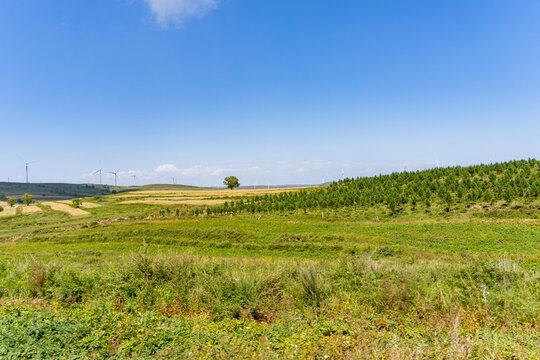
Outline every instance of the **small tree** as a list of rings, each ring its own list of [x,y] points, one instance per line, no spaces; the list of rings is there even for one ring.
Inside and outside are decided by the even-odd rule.
[[[7,200],[8,206],[9,204],[11,208],[12,207],[17,203],[17,199],[13,198],[8,198]]]
[[[28,206],[32,201],[32,195],[31,195],[27,193],[26,193],[22,196],[21,200]]]
[[[73,199],[72,201],[73,205],[75,208],[79,208],[82,204],[82,200],[80,199]]]
[[[240,186],[240,184],[238,178],[234,176],[229,176],[224,179],[223,184],[227,186],[228,188],[232,190],[233,189]]]

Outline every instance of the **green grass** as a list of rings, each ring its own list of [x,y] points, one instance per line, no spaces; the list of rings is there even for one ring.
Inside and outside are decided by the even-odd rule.
[[[538,321],[540,314],[540,223],[535,217],[538,211],[521,202],[488,205],[484,208],[470,208],[457,204],[450,213],[435,203],[427,214],[423,208],[404,207],[398,215],[390,215],[383,206],[325,209],[323,216],[318,209],[251,214],[191,216],[187,206],[171,207],[141,204],[121,205],[113,196],[95,200],[102,206],[88,209],[91,215],[78,218],[52,211],[0,219],[0,359],[42,358],[67,359],[187,358],[204,359],[256,358],[261,359],[307,358],[478,359],[537,359],[540,355]],[[185,215],[175,216],[176,207]]]

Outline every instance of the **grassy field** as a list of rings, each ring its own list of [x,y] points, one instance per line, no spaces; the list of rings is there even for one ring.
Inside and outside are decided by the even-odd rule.
[[[287,189],[253,190],[153,190],[85,198],[81,209],[89,214],[78,216],[38,203],[41,212],[25,213],[20,206],[15,213],[0,217],[0,359],[43,358],[68,359],[94,358],[293,359],[411,359],[536,359],[540,357],[540,228],[538,199],[490,202],[479,206],[455,204],[449,212],[445,204],[431,203],[429,213],[419,206],[403,205],[396,216],[383,205],[298,209],[291,211],[244,212],[206,215],[206,207],[217,203],[294,190]]]

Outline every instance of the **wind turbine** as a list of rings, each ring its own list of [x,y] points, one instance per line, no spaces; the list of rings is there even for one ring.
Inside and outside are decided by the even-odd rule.
[[[134,174],[129,177],[133,178],[134,183],[135,183],[137,176]]]
[[[25,162],[26,177],[26,181],[27,185],[29,183],[28,170],[28,165],[34,163],[34,161],[32,162]]]
[[[112,174],[113,174],[115,179],[115,186],[117,186],[117,182],[118,172],[121,170],[115,170],[117,171],[109,172],[107,173]]]
[[[101,186],[102,184],[102,176],[103,170],[101,169],[97,170],[92,174],[94,175],[99,173],[100,183]]]

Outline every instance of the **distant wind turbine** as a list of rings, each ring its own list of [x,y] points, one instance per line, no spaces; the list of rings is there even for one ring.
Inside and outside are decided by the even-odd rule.
[[[133,178],[134,183],[135,183],[137,176],[134,174],[129,177]]]
[[[102,185],[102,176],[103,170],[101,169],[97,170],[92,174],[94,175],[99,173],[100,185]]]
[[[34,161],[32,162],[25,162],[26,178],[26,182],[28,185],[29,181],[28,170],[28,165],[34,163]]]
[[[117,170],[112,172],[107,172],[114,175],[115,181],[115,186],[117,186],[117,182],[118,172],[121,170]]]

